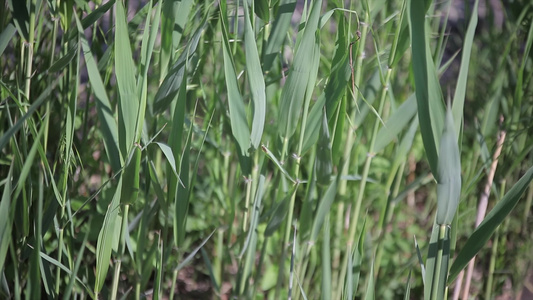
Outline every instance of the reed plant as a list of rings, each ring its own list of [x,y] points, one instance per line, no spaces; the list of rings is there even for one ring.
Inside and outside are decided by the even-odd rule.
[[[498,17],[480,9],[496,2],[465,4],[462,18],[449,17],[456,1],[407,0],[397,1],[299,1],[293,0],[243,1],[145,0],[72,1],[6,0],[0,13],[0,188],[0,298],[13,299],[130,299],[229,299],[449,299],[519,295],[531,266],[533,177],[532,75],[533,7],[518,0],[501,11],[504,23],[496,23]],[[483,280],[472,280],[476,270]]]

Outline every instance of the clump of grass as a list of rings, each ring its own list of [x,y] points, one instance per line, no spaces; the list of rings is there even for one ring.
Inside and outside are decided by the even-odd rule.
[[[530,237],[531,191],[520,201],[533,180],[529,123],[532,109],[530,48],[533,40],[529,5],[518,15],[509,9],[509,20],[501,30],[490,19],[478,19],[478,0],[464,18],[468,20],[460,52],[448,55],[448,28],[451,3],[433,3],[431,0],[348,3],[342,1],[9,1],[0,14],[0,296],[18,298],[176,298],[190,292],[190,282],[207,282],[209,288],[200,297],[368,299],[406,298],[442,299],[450,295],[450,288],[464,297],[502,294],[501,280],[514,276],[516,293],[520,287],[517,275],[500,275],[509,264],[525,264],[529,243],[515,243],[516,237]],[[484,287],[471,282],[474,258],[490,262]],[[449,82],[442,76],[457,69],[457,82]],[[472,221],[477,198],[482,200],[477,222]],[[463,291],[460,273],[470,262]],[[504,246],[521,255],[501,253]],[[496,133],[506,132],[505,143]],[[489,253],[484,246],[494,239]],[[479,21],[492,25],[479,29]]]

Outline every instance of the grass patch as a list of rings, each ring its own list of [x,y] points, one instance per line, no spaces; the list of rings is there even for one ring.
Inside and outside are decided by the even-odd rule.
[[[459,7],[456,3],[415,0],[405,1],[235,1],[44,1],[8,1],[0,15],[0,187],[0,298],[119,298],[360,299],[431,299],[509,296],[518,295],[531,265],[532,148],[531,46],[533,42],[532,7],[519,1],[499,10],[481,10],[477,1],[458,19],[451,12]],[[483,275],[481,281],[471,281],[475,272]]]

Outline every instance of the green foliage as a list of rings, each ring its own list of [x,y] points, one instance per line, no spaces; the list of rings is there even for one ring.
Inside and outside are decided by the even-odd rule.
[[[459,20],[448,18],[453,3],[417,0],[404,1],[9,1],[0,13],[0,299],[70,298],[117,299],[231,298],[243,299],[445,299],[459,274],[476,255],[480,262],[474,267],[484,276],[469,296],[490,298],[502,293],[502,282],[512,282],[517,293],[531,260],[531,203],[533,202],[532,66],[533,23],[530,6],[519,2],[505,8],[506,22],[497,25],[497,10],[479,15],[477,0]],[[480,227],[473,228],[478,200],[487,195],[487,216],[479,203]]]

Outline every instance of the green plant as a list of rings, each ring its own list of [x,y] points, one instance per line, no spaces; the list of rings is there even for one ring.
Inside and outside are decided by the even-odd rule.
[[[502,275],[496,271],[510,264],[527,265],[531,236],[531,182],[533,178],[531,129],[531,47],[533,36],[530,5],[525,5],[518,16],[514,7],[502,29],[493,23],[485,29],[478,26],[478,6],[477,0],[465,18],[469,20],[463,40],[448,32],[450,3],[414,0],[398,1],[204,1],[16,1],[8,0],[0,14],[0,123],[0,187],[0,296],[7,298],[145,298],[171,298],[193,294],[194,286],[208,286],[202,292],[198,287],[194,297],[350,299],[447,298],[449,286],[460,290],[459,274],[476,255],[490,267],[485,286],[475,283],[462,294],[493,296],[502,293],[501,281],[512,277],[516,293],[521,286],[520,274]],[[482,190],[487,197],[475,223],[473,215]],[[461,46],[461,54],[448,52],[455,42]],[[483,248],[496,232],[490,252]],[[506,139],[495,139],[498,131],[506,133]]]

